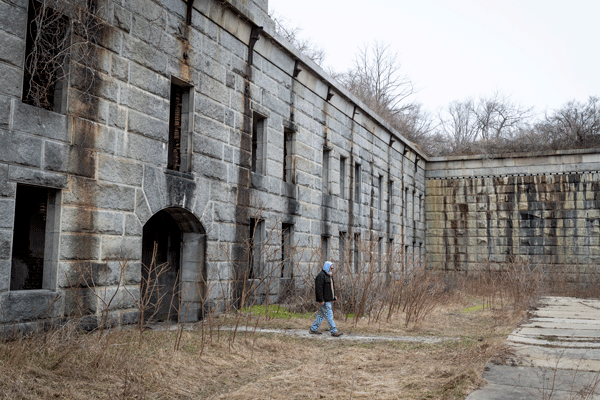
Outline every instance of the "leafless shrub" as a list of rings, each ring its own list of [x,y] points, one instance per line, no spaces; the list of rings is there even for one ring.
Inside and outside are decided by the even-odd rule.
[[[108,287],[107,282],[110,269],[106,263],[100,265],[92,263],[77,264],[74,266],[76,279],[75,283],[66,273],[65,276],[69,284],[69,289],[75,310],[74,315],[80,317],[91,314],[95,314],[98,319],[96,329],[102,333],[114,324],[110,317],[112,311],[122,300],[121,286],[124,278],[126,267],[128,263],[126,259],[122,261],[120,270],[117,278],[116,287]]]
[[[445,293],[442,277],[427,270],[425,259],[415,255],[405,253],[402,245],[388,246],[384,251],[381,239],[363,239],[357,236],[353,238],[349,237],[343,240],[339,261],[334,263],[339,266],[335,276],[338,301],[335,305],[346,319],[351,318],[355,326],[362,317],[378,323],[385,316],[388,321],[396,314],[402,314],[406,325],[418,323],[442,303]],[[314,309],[314,277],[317,273],[313,273],[309,287],[311,291],[310,296]],[[319,256],[312,259],[320,259],[320,252]]]
[[[138,313],[137,327],[138,333],[138,342],[141,346],[142,336],[156,315],[162,304],[166,293],[160,290],[161,286],[158,279],[167,272],[170,264],[166,263],[157,264],[157,253],[158,245],[155,241],[153,249],[150,265],[141,265],[145,272],[141,274],[140,295],[137,296],[125,287],[125,289],[134,302]],[[122,272],[125,269],[121,268]]]
[[[405,327],[412,323],[416,323],[432,313],[436,307],[443,303],[446,298],[445,285],[438,275],[433,274],[425,268],[425,262],[421,262],[407,273],[404,291],[404,298],[403,307]]]
[[[502,264],[490,264],[480,270],[470,271],[468,275],[458,277],[460,286],[465,292],[483,298],[483,307],[493,310],[505,310],[509,309],[514,312],[528,309],[546,290],[546,272],[542,266],[531,262],[527,259],[514,258],[509,262]]]

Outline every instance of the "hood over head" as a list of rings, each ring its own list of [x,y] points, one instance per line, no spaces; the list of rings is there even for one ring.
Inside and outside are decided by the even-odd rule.
[[[334,264],[330,261],[326,261],[324,264],[323,270],[328,274],[330,273],[330,269],[333,265]]]

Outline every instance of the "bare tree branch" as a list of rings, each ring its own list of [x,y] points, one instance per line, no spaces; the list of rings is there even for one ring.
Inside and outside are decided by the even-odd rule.
[[[271,11],[269,15],[275,23],[275,31],[282,36],[301,52],[317,64],[322,67],[326,56],[324,49],[310,40],[300,38],[301,28],[292,26],[290,20]]]

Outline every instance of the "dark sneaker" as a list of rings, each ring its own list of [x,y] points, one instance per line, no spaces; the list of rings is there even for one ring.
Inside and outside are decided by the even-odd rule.
[[[343,335],[343,333],[338,331],[336,332],[331,334],[331,336],[335,337],[339,337]]]
[[[310,334],[314,334],[319,335],[323,333],[321,332],[310,329],[309,332]]]

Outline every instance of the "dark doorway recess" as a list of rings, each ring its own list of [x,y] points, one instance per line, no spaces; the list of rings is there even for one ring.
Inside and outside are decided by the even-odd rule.
[[[149,292],[150,304],[143,317],[155,320],[171,320],[183,322],[193,322],[202,319],[203,309],[207,307],[206,285],[205,250],[205,231],[198,219],[189,211],[179,208],[167,208],[157,213],[147,221],[143,228],[142,279],[142,295]],[[155,259],[153,261],[153,252],[156,244],[156,251]]]

